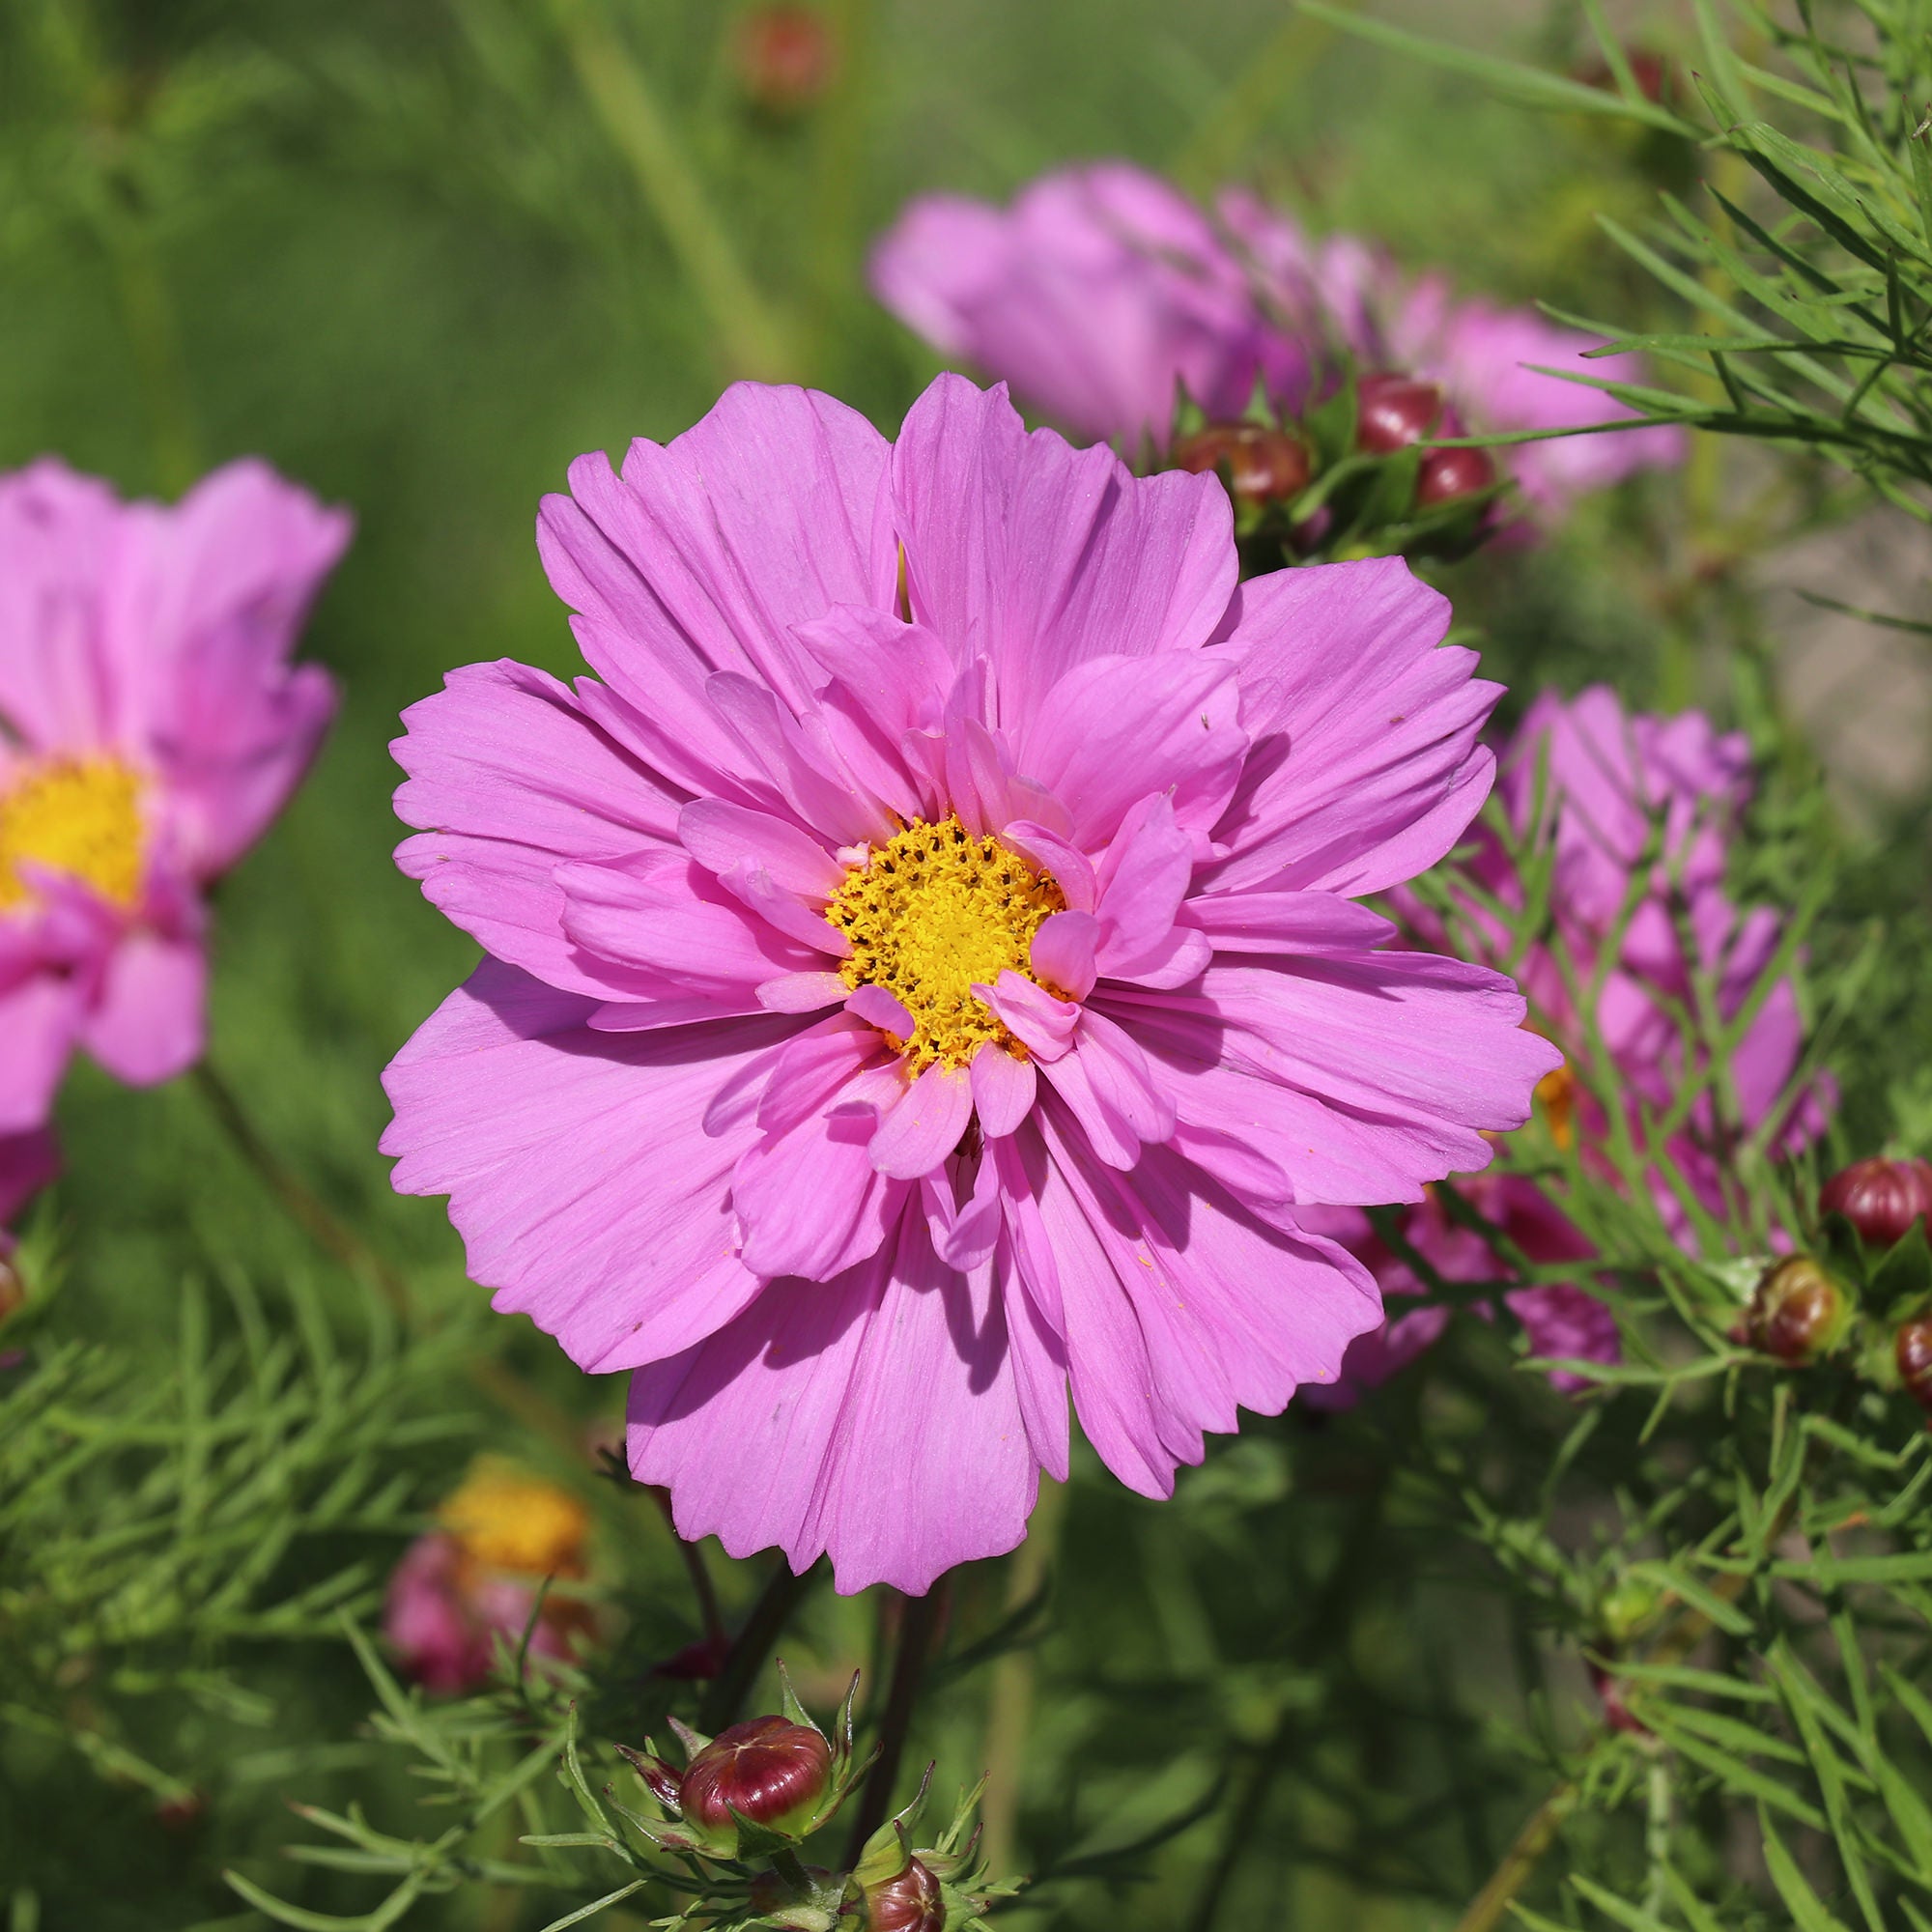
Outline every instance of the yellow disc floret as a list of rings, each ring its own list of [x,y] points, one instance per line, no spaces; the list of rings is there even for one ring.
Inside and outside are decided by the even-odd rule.
[[[500,1459],[480,1458],[460,1487],[444,1502],[439,1515],[470,1559],[489,1568],[538,1575],[579,1575],[589,1525],[588,1512],[577,1496]]]
[[[114,905],[130,908],[139,896],[143,866],[142,780],[130,767],[112,757],[98,756],[30,763],[9,781],[0,781],[0,914],[29,905],[39,897],[20,867],[29,865],[78,879]]]
[[[935,1064],[963,1067],[984,1044],[995,1043],[1023,1058],[1024,1050],[994,1013],[970,990],[975,982],[993,984],[1009,969],[1034,980],[1029,948],[1044,919],[1065,907],[1056,881],[992,837],[970,835],[954,814],[936,822],[915,821],[855,867],[827,906],[827,918],[852,944],[840,973],[849,986],[878,985],[897,999],[915,1021],[916,1034],[903,1047],[907,1070],[915,1074]]]

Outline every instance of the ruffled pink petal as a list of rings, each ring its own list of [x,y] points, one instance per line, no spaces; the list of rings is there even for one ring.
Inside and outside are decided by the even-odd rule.
[[[1395,936],[1397,927],[1381,915],[1324,892],[1244,892],[1197,897],[1188,902],[1188,913],[1217,951],[1234,952],[1291,953],[1359,953],[1379,947]]]
[[[493,1307],[527,1314],[593,1373],[634,1366],[686,1349],[728,1321],[758,1292],[759,1282],[740,1261],[729,1197],[731,1171],[756,1135],[751,1118],[712,1123],[706,1111],[732,1072],[798,1030],[796,1020],[747,1019],[690,1034],[593,1034],[584,1026],[595,1003],[552,988],[515,969],[488,959],[404,1047],[383,1076],[395,1116],[381,1144],[397,1161],[391,1181],[401,1193],[447,1194],[472,1279],[496,1292]]]
[[[973,1112],[971,1078],[965,1069],[934,1065],[921,1072],[892,1110],[885,1115],[868,1147],[870,1160],[879,1173],[893,1179],[915,1179],[933,1172],[957,1147]]]
[[[618,478],[602,457],[582,458],[570,470],[571,496],[546,498],[539,523],[539,546],[553,583],[566,605],[599,621],[584,646],[594,668],[648,717],[664,699],[667,672],[679,659],[689,668],[677,684],[688,706],[696,683],[713,671],[742,672],[771,689],[797,717],[809,710],[815,670],[792,631],[841,604],[887,604],[893,557],[873,554],[873,517],[888,446],[864,416],[827,396],[797,388],[740,384],[729,388],[702,420],[667,446],[634,441]]]
[[[1094,656],[1140,656],[1202,645],[1216,632],[1234,591],[1236,566],[1228,496],[1215,479],[1176,471],[1138,481],[1105,449],[1076,450],[1051,433],[1027,434],[1002,389],[981,391],[963,379],[941,376],[909,412],[893,453],[892,483],[895,530],[904,547],[912,616],[943,638],[960,662],[981,655],[993,666],[998,724],[1037,717],[1048,690],[1075,665]]]
[[[0,1134],[18,1134],[42,1127],[50,1116],[54,1094],[74,1046],[84,1012],[84,995],[80,984],[64,974],[33,972],[0,991]]]
[[[629,1463],[638,1481],[669,1486],[678,1532],[690,1540],[715,1533],[734,1557],[777,1544],[797,1571],[829,1551],[838,1591],[849,1594],[880,1581],[918,1595],[952,1565],[1008,1551],[1022,1539],[1038,1475],[1015,1392],[1002,1310],[985,1268],[966,1276],[941,1266],[932,1253],[923,1215],[908,1210],[877,1255],[826,1283],[777,1282],[733,1324],[688,1353],[637,1374],[629,1404]]]
[[[1233,1431],[1240,1408],[1276,1413],[1303,1383],[1334,1382],[1350,1340],[1381,1321],[1380,1301],[1370,1275],[1337,1243],[1267,1228],[1244,1213],[1194,1166],[1169,1149],[1150,1148],[1130,1182],[1093,1162],[1051,1106],[1042,1115],[1047,1160],[1040,1174],[1039,1209],[1056,1261],[1073,1394],[1083,1429],[1118,1478],[1146,1495],[1170,1494],[1177,1463],[1201,1460],[1204,1431]]]
[[[1042,1073],[1069,1116],[1077,1121],[1094,1153],[1108,1165],[1124,1171],[1136,1166],[1144,1144],[1166,1140],[1177,1124],[1176,1102],[1133,1037],[1091,1008],[1082,1012],[1071,1051],[1043,1065]]]
[[[1017,737],[1020,764],[1065,807],[1071,819],[1073,841],[1095,853],[1119,833],[1129,812],[1151,794],[1166,793],[1175,821],[1193,834],[1201,855],[1241,775],[1247,738],[1236,720],[1241,703],[1232,666],[1223,654],[1170,651],[1139,660],[1104,656],[1086,659],[1058,680]]]
[[[992,986],[977,982],[971,988],[1039,1063],[1052,1063],[1069,1051],[1082,1012],[1076,1000],[1062,1000],[1024,976],[1008,969]]]
[[[99,638],[108,674],[111,742],[141,754],[165,775],[181,859],[204,880],[226,868],[260,837],[303,775],[335,710],[334,684],[319,667],[292,668],[289,661],[313,598],[350,541],[353,525],[346,512],[327,508],[257,459],[242,459],[207,475],[172,509],[143,502],[128,506],[113,568],[102,584]]]
[[[781,818],[717,800],[699,800],[686,807],[678,821],[678,836],[686,850],[710,872],[721,875],[748,868],[766,875],[781,892],[822,904],[841,886],[846,872],[820,841]]]
[[[1030,946],[1030,964],[1041,980],[1064,989],[1072,1001],[1084,1000],[1091,992],[1096,980],[1100,929],[1097,918],[1090,913],[1067,911],[1050,915],[1036,932]],[[1011,998],[1030,1002],[1033,996],[1004,986],[1009,975],[1002,975],[1002,985]]]
[[[498,957],[568,991],[610,997],[628,990],[585,958],[563,931],[565,896],[554,876],[559,863],[619,858],[668,842],[676,834],[678,799],[587,718],[568,689],[545,673],[507,661],[452,670],[443,690],[404,713],[408,734],[391,747],[409,778],[396,793],[396,810],[405,822],[423,829],[399,847],[396,862],[443,914]]]
[[[200,940],[135,930],[122,938],[106,960],[100,983],[81,1027],[80,1041],[92,1056],[115,1077],[132,1086],[150,1086],[185,1071],[200,1058],[205,1048],[208,967]]]
[[[974,1058],[969,1068],[975,1111],[982,1134],[989,1139],[1010,1134],[1033,1108],[1037,1089],[1037,1072],[1033,1061],[1020,1059],[997,1045],[984,1046]]]
[[[1476,739],[1502,688],[1473,677],[1475,653],[1440,644],[1450,618],[1448,601],[1414,578],[1399,558],[1284,570],[1244,585],[1229,650],[1238,663],[1242,723],[1253,744],[1238,790],[1216,833],[1233,854],[1204,876],[1204,891],[1251,886],[1365,895],[1409,879],[1443,858],[1472,819],[1490,788],[1494,760]]]

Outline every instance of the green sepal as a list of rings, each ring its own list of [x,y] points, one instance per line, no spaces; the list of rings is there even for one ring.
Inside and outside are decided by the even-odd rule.
[[[1865,1304],[1874,1312],[1888,1319],[1932,1294],[1932,1247],[1927,1244],[1924,1219],[1916,1220],[1905,1236],[1881,1258],[1870,1271],[1864,1290]]]

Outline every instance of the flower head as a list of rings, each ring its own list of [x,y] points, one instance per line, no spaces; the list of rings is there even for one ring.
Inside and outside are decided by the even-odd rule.
[[[583,1576],[589,1516],[577,1496],[496,1459],[483,1458],[440,1509],[442,1527],[412,1542],[392,1574],[384,1609],[384,1632],[405,1667],[431,1690],[449,1692],[470,1690],[487,1681],[495,1664],[497,1638],[516,1644],[528,1624],[542,1577]],[[581,1604],[547,1596],[530,1635],[529,1656],[541,1660],[567,1660],[587,1621]]]
[[[473,1274],[592,1370],[631,1369],[631,1470],[669,1490],[683,1535],[716,1534],[737,1555],[777,1542],[799,1567],[828,1548],[844,1590],[885,1579],[908,1590],[1020,1540],[1040,1469],[1067,1471],[1068,1394],[1096,1451],[1125,1483],[1159,1496],[1213,1432],[1337,1377],[1348,1342],[1381,1319],[1367,1271],[1298,1219],[1303,1205],[1418,1199],[1427,1181],[1487,1162],[1486,1130],[1520,1124],[1556,1052],[1525,1031],[1515,986],[1482,966],[1382,949],[1390,924],[1353,902],[1434,865],[1465,828],[1492,775],[1477,734],[1497,694],[1443,638],[1448,607],[1394,560],[1286,572],[1238,587],[1228,496],[1211,475],[1135,477],[1109,452],[1025,431],[1004,395],[942,377],[891,442],[829,397],[742,384],[669,447],[634,443],[621,474],[588,456],[541,513],[540,549],[598,676],[568,685],[513,664],[469,668],[406,716],[403,867],[491,954],[387,1070],[398,1188],[448,1194]]]
[[[121,502],[106,486],[48,459],[0,479],[0,1134],[42,1123],[70,1055],[78,1045],[128,1083],[148,1084],[181,1071],[200,1055],[204,1024],[206,887],[259,838],[303,773],[334,708],[333,684],[317,667],[291,668],[288,655],[312,596],[347,542],[349,523],[256,462],[239,462],[206,478],[177,506]]]
[[[1264,300],[1260,270],[1231,228],[1166,181],[1126,163],[1112,160],[1060,170],[1034,181],[1007,209],[951,194],[915,199],[873,251],[871,284],[885,305],[942,351],[1009,382],[1022,398],[1084,439],[1167,441],[1179,387],[1213,417],[1239,417],[1260,381],[1283,408],[1296,410],[1311,390],[1315,341],[1305,288],[1275,272]]]

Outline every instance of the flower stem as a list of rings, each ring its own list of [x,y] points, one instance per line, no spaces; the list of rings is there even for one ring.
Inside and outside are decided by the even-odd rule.
[[[716,1589],[698,1546],[683,1538],[677,1531],[668,1492],[653,1485],[650,1492],[676,1545],[693,1585],[697,1602],[705,1638],[715,1646],[725,1644],[725,1632]]]
[[[817,1564],[797,1575],[781,1556],[765,1589],[731,1646],[719,1676],[713,1680],[700,1708],[698,1728],[712,1735],[734,1721],[753,1682],[796,1608],[813,1585],[819,1573]]]
[[[846,1868],[857,1865],[867,1840],[888,1816],[924,1670],[950,1594],[950,1579],[943,1576],[924,1596],[905,1599],[896,1658],[882,1722],[880,1751],[861,1794],[847,1841]]]
[[[1554,1839],[1562,1824],[1577,1799],[1578,1788],[1575,1778],[1566,1778],[1555,1786],[1521,1828],[1491,1876],[1456,1924],[1455,1932],[1490,1932],[1503,1920],[1514,1899]]]

